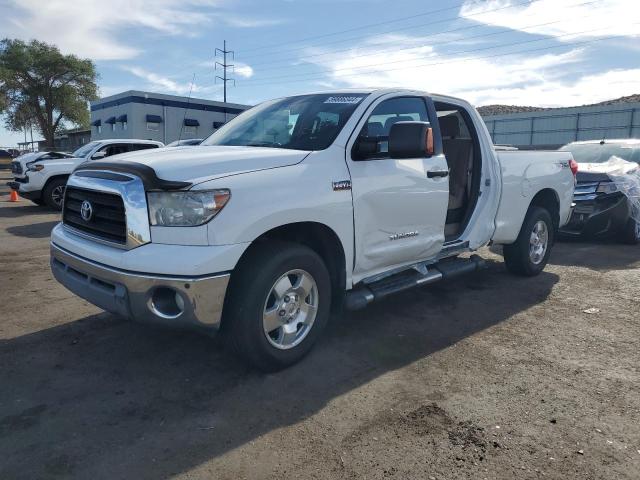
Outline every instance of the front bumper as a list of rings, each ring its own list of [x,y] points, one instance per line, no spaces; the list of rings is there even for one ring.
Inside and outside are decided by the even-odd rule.
[[[93,304],[109,312],[138,321],[176,327],[204,328],[210,330],[219,330],[225,295],[230,275],[226,273],[193,277],[147,274],[123,270],[107,266],[76,255],[51,242],[51,268],[55,278],[69,290]]]
[[[570,236],[601,236],[619,232],[626,226],[630,215],[629,205],[627,199],[624,195],[618,193],[609,195],[593,196],[587,200],[575,199],[575,207],[568,223],[559,230],[562,234]]]

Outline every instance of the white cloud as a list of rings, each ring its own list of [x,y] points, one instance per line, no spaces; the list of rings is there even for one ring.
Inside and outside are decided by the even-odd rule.
[[[581,77],[573,81],[555,81],[535,84],[517,88],[488,89],[469,93],[476,97],[477,105],[498,104],[509,104],[558,107],[563,106],[574,106],[593,103],[638,93],[638,85],[640,85],[640,68],[635,69],[616,69]]]
[[[0,6],[0,16],[3,20],[3,35],[27,40],[34,38],[55,44],[65,53],[71,53],[97,60],[130,59],[140,53],[139,49],[132,45],[131,35],[117,35],[126,28],[143,28],[169,35],[186,34],[191,35],[195,27],[205,24],[211,20],[209,9],[218,5],[221,0],[45,0],[9,0]]]
[[[223,21],[228,25],[232,27],[243,28],[253,28],[273,26],[285,23],[285,19],[273,18],[251,18],[244,15],[240,16],[226,14],[219,17],[219,19]]]
[[[460,17],[485,24],[549,36],[565,36],[558,40],[570,41],[580,38],[594,38],[613,35],[634,36],[640,35],[640,11],[637,0],[601,0],[597,1],[563,0],[542,0],[523,5],[505,8],[522,2],[518,0],[491,0],[480,2],[474,0],[466,2],[461,8]]]
[[[185,95],[192,91],[192,93],[201,92],[205,89],[194,82],[193,88],[190,82],[177,82],[168,77],[149,71],[139,67],[131,66],[122,66],[121,68],[135,76],[144,80],[147,82],[145,89],[156,91],[162,93],[173,93],[181,95]]]
[[[376,86],[413,88],[433,92],[460,96],[477,105],[496,103],[543,106],[566,106],[584,104],[636,93],[640,84],[640,69],[609,69],[597,74],[585,75],[580,73],[579,63],[589,58],[588,49],[576,48],[560,53],[544,52],[527,53],[491,57],[492,52],[485,52],[477,56],[468,54],[452,55],[425,44],[424,39],[396,37],[383,39],[387,49],[381,52],[368,41],[357,46],[349,53],[326,57],[315,61],[316,66],[333,71],[326,76],[334,86],[338,85],[351,87]],[[416,45],[416,47],[390,53],[394,46]]]
[[[250,65],[238,62],[235,62],[234,71],[235,75],[244,78],[248,78],[252,77],[254,73],[253,69]]]

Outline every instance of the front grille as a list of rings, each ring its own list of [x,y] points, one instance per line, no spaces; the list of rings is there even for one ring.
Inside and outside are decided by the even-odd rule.
[[[108,241],[121,244],[126,244],[126,220],[124,204],[122,199],[119,195],[115,194],[89,190],[68,186],[65,192],[63,215],[63,223],[77,230]],[[84,201],[88,201],[92,208],[92,216],[87,222],[81,215],[81,206]]]
[[[11,165],[11,172],[15,174],[19,174],[23,173],[23,169],[21,163],[17,161],[12,161],[10,167]]]

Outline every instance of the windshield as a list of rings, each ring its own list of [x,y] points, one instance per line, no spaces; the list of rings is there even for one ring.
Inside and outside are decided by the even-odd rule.
[[[620,144],[603,144],[596,143],[592,144],[571,144],[563,146],[560,150],[571,152],[577,163],[602,163],[607,162],[613,155],[627,161],[639,161],[638,156],[640,152],[640,148],[634,148],[630,145]]]
[[[77,150],[72,153],[73,157],[81,157],[79,158],[85,157],[97,146],[99,142],[95,141],[87,144],[83,146],[78,148]]]
[[[266,102],[244,112],[222,127],[203,142],[202,145],[254,146],[293,149],[310,151],[326,149],[335,139],[347,121],[366,94],[339,95],[335,94],[315,94],[292,97]]]

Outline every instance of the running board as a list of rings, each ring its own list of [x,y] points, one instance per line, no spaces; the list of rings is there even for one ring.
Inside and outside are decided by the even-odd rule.
[[[427,268],[406,270],[397,274],[390,276],[369,284],[357,287],[346,293],[345,306],[348,310],[355,310],[362,309],[375,300],[381,299],[393,294],[419,286],[434,283],[441,280],[449,279],[479,270],[485,265],[485,261],[477,255],[473,255],[469,258],[459,259],[443,260]]]

